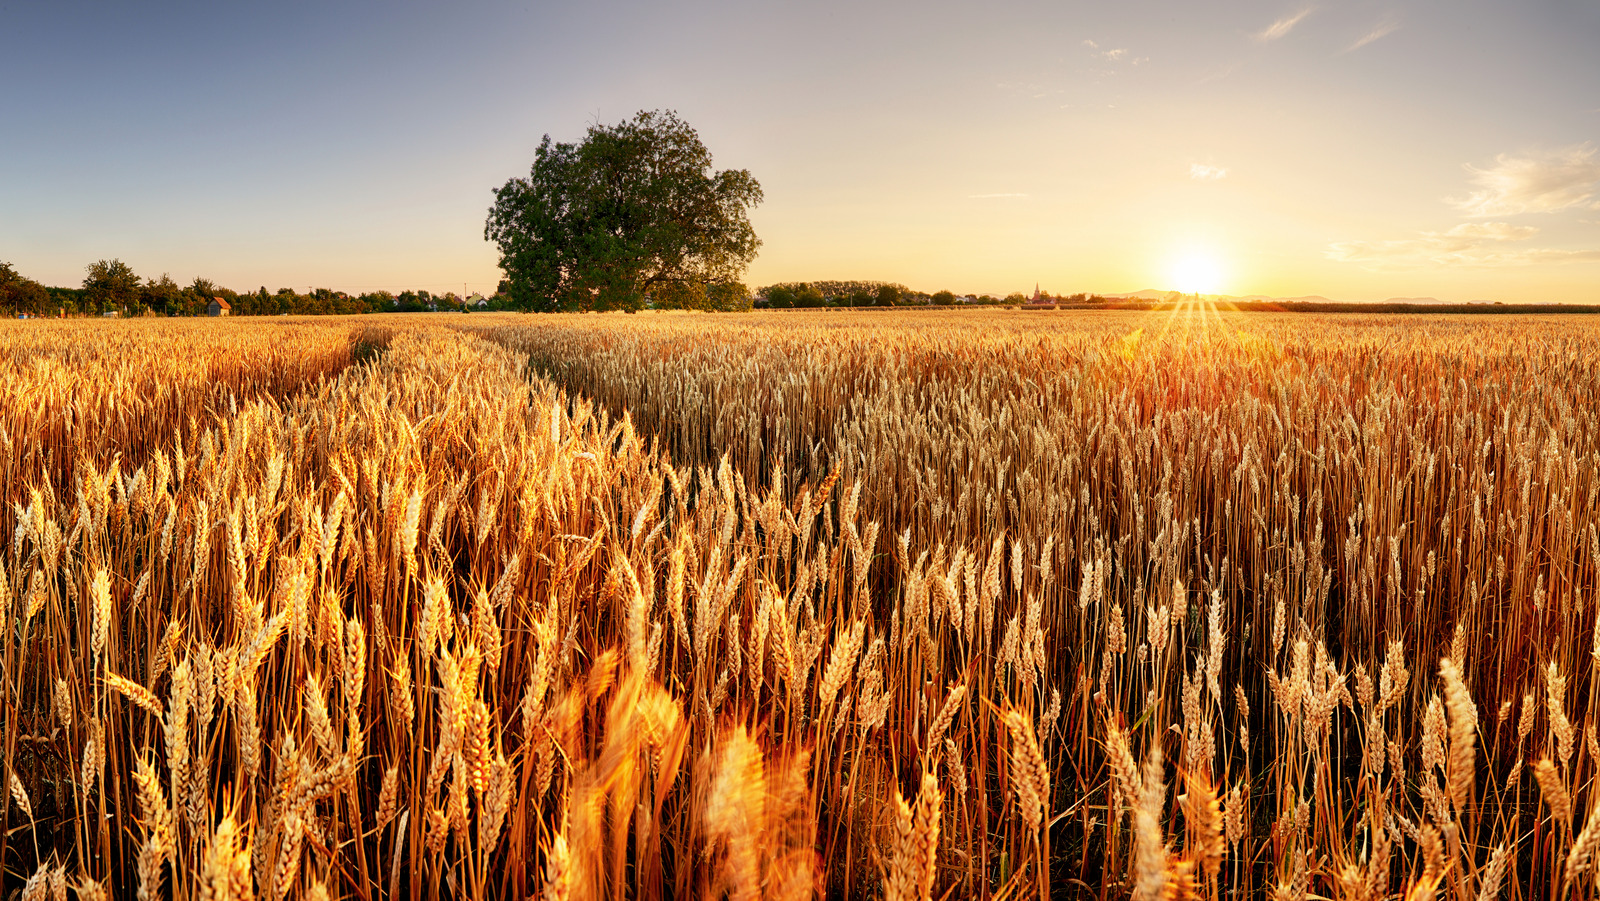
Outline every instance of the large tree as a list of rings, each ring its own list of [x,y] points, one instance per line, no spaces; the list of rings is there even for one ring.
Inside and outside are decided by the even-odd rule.
[[[124,308],[138,303],[142,285],[140,279],[129,266],[117,258],[109,261],[101,260],[86,267],[87,274],[82,286],[87,290],[90,303],[99,311]]]
[[[510,297],[517,307],[534,310],[574,310],[641,309],[648,294],[674,294],[737,282],[761,244],[748,220],[748,210],[763,199],[760,186],[747,170],[712,170],[712,157],[693,128],[669,111],[650,111],[614,126],[592,125],[580,144],[556,143],[544,136],[528,178],[513,178],[496,191],[485,229],[486,239],[498,244]]]

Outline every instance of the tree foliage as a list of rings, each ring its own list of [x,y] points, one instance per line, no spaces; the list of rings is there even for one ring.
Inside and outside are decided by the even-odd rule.
[[[657,309],[677,309],[710,312],[739,312],[751,310],[753,299],[749,288],[741,282],[731,281],[709,285],[694,283],[682,283],[665,285],[651,293],[651,305]]]
[[[98,261],[87,266],[83,285],[90,303],[97,312],[125,309],[138,304],[141,286],[141,282],[130,266],[118,259]]]
[[[7,316],[22,314],[34,315],[44,311],[48,301],[48,293],[42,285],[17,273],[10,263],[0,262],[0,312]]]
[[[712,157],[694,129],[670,111],[649,111],[620,124],[590,126],[582,143],[556,143],[547,134],[539,145],[529,177],[512,179],[496,190],[484,236],[499,247],[510,296],[517,305],[530,310],[637,310],[655,295],[677,298],[737,281],[761,245],[748,219],[748,210],[763,199],[760,186],[747,170],[712,170]]]

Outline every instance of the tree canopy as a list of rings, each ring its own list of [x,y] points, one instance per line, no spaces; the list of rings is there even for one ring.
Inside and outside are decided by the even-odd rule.
[[[121,308],[138,303],[141,282],[130,266],[118,259],[101,260],[87,266],[83,287],[87,291],[90,302],[102,310]]]
[[[48,300],[48,294],[44,286],[17,273],[10,263],[0,262],[0,312],[6,315],[27,314],[37,314],[45,308]]]
[[[713,170],[711,155],[693,128],[671,111],[648,111],[618,125],[592,125],[581,143],[558,143],[543,137],[528,178],[513,178],[498,189],[486,223],[485,238],[498,245],[510,297],[521,308],[533,310],[640,310],[648,297],[713,296],[738,280],[761,246],[748,219],[748,210],[763,199],[760,186],[747,170]]]

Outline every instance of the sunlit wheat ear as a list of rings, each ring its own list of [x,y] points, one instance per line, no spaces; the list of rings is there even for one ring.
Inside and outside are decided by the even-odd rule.
[[[913,901],[917,896],[917,870],[907,850],[914,840],[915,822],[911,808],[896,788],[893,797],[894,808],[892,825],[893,831],[888,845],[887,866],[883,886],[884,901]]]
[[[1208,879],[1214,880],[1218,877],[1224,852],[1224,820],[1219,799],[1208,777],[1198,771],[1184,774],[1186,793],[1182,800],[1185,818],[1190,826],[1193,844],[1189,854]]]
[[[1240,843],[1246,836],[1249,822],[1248,803],[1248,784],[1236,785],[1228,791],[1223,812],[1224,829],[1229,847],[1235,854]]]
[[[1478,901],[1491,901],[1499,895],[1500,889],[1507,873],[1511,857],[1508,846],[1503,843],[1496,846],[1488,862],[1480,874]]]
[[[232,814],[226,816],[211,837],[204,853],[204,863],[200,878],[200,896],[218,901],[243,901],[254,897],[250,867],[250,849],[241,846],[242,836]]]
[[[964,682],[953,687],[930,726],[927,740],[924,745],[925,752],[936,758],[941,749],[945,734],[959,710],[967,692],[967,687]]]
[[[945,755],[947,770],[954,790],[954,798],[962,799],[966,797],[968,785],[965,766],[962,761],[959,749],[953,739],[946,738],[944,744]]]
[[[1419,843],[1423,865],[1423,870],[1407,896],[1422,901],[1437,897],[1436,893],[1438,885],[1445,875],[1446,863],[1439,831],[1433,825],[1422,825],[1419,831]]]
[[[104,568],[98,568],[91,583],[90,590],[92,610],[91,648],[96,661],[103,659],[109,632],[112,613],[108,575]]]
[[[1535,775],[1552,816],[1558,823],[1570,824],[1572,800],[1562,776],[1553,762],[1547,757],[1537,762],[1534,767]]]
[[[1005,721],[1011,740],[1011,776],[1021,815],[1030,831],[1037,831],[1047,812],[1050,802],[1050,783],[1048,767],[1041,751],[1031,722],[1024,712],[1013,710],[1006,714]]]
[[[1124,654],[1127,649],[1127,640],[1124,622],[1123,611],[1120,603],[1114,603],[1111,608],[1110,616],[1106,630],[1106,651],[1111,654]]]
[[[914,843],[907,849],[911,853],[918,867],[918,898],[922,901],[931,901],[937,870],[937,861],[943,798],[943,793],[939,790],[936,777],[932,772],[924,773],[919,791],[915,815]]]
[[[303,691],[306,716],[311,728],[312,735],[325,759],[331,760],[338,755],[338,738],[327,707],[326,700],[320,681],[315,674],[308,674]]]
[[[1593,869],[1596,851],[1600,846],[1600,804],[1596,804],[1587,817],[1584,828],[1574,840],[1566,860],[1564,870],[1564,882],[1569,890],[1579,878]]]
[[[52,871],[47,864],[41,864],[32,876],[28,878],[22,887],[20,894],[20,901],[46,901],[51,889]]]
[[[136,866],[139,882],[138,895],[141,900],[158,897],[163,876],[163,864],[171,857],[173,840],[173,819],[160,786],[159,778],[147,755],[139,755],[133,776],[139,801],[141,820],[146,831],[146,836],[139,852]]]
[[[33,817],[32,807],[27,793],[15,770],[13,769],[8,772],[9,791],[13,800],[26,818],[32,821]]]
[[[104,770],[105,744],[103,723],[97,718],[89,722],[81,757],[79,772],[80,782],[86,794],[95,791],[97,787],[97,777]]]
[[[543,901],[567,901],[571,888],[571,864],[567,840],[564,834],[558,833],[546,851],[542,893]]]
[[[759,843],[767,838],[758,831],[764,827],[763,813],[767,791],[763,753],[742,725],[721,734],[711,777],[711,788],[702,815],[705,830],[714,840],[724,844],[727,850],[726,877],[730,896],[740,900],[759,897],[761,875]]]
[[[57,678],[54,685],[53,702],[53,711],[58,724],[69,731],[73,723],[73,703],[69,688],[66,680]],[[0,573],[2,579],[4,573]]]
[[[346,707],[350,711],[355,711],[361,703],[367,671],[367,645],[365,629],[358,617],[351,617],[345,621],[344,641],[343,669],[341,674]]]
[[[1403,646],[1400,642],[1393,641],[1388,644],[1384,664],[1380,671],[1378,710],[1380,714],[1388,708],[1397,704],[1402,700],[1411,675],[1405,666]]]
[[[835,644],[819,686],[819,710],[828,708],[853,671],[865,637],[866,620],[859,620]]]
[[[393,667],[389,672],[390,678],[390,693],[391,711],[396,714],[408,730],[414,726],[416,717],[411,678],[411,665],[409,657],[402,656],[395,659]]]
[[[102,677],[108,687],[120,693],[158,719],[164,717],[164,711],[155,694],[142,685],[114,673],[108,672]]]
[[[1574,748],[1574,730],[1570,721],[1565,714],[1565,697],[1566,677],[1560,673],[1553,658],[1546,667],[1547,709],[1550,720],[1551,733],[1556,739],[1558,756],[1563,770],[1565,771]]]
[[[1445,683],[1446,705],[1450,714],[1450,744],[1447,768],[1447,794],[1459,817],[1471,794],[1475,764],[1475,744],[1477,725],[1477,710],[1462,680],[1461,674],[1456,665],[1447,658],[1441,661],[1441,675]]]
[[[469,782],[477,796],[481,799],[488,783],[489,771],[492,761],[491,715],[482,698],[472,702],[464,724],[463,756],[467,769]]]
[[[107,901],[109,895],[103,885],[87,877],[74,881],[73,889],[78,901]],[[58,897],[52,901],[61,901]]]
[[[381,785],[380,792],[374,819],[375,824],[380,827],[388,824],[396,816],[398,805],[398,764],[390,766],[385,772]]]
[[[1123,811],[1132,811],[1143,796],[1143,778],[1130,747],[1128,737],[1115,723],[1108,720],[1106,750],[1111,770],[1113,794],[1113,817],[1119,817]]]
[[[501,752],[490,765],[488,786],[480,802],[481,817],[479,825],[479,842],[487,853],[492,853],[499,842],[502,828],[513,801],[515,793],[514,777],[511,765]]]
[[[1161,819],[1165,806],[1166,792],[1160,743],[1156,741],[1150,744],[1142,774],[1142,791],[1134,810],[1134,886],[1132,897],[1138,901],[1156,901],[1164,896],[1170,883],[1169,855],[1165,845]]]

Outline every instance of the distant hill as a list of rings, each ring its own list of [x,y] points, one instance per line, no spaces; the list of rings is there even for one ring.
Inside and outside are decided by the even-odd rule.
[[[1423,305],[1440,304],[1445,302],[1433,297],[1391,297],[1382,302],[1385,303],[1391,303]]]

